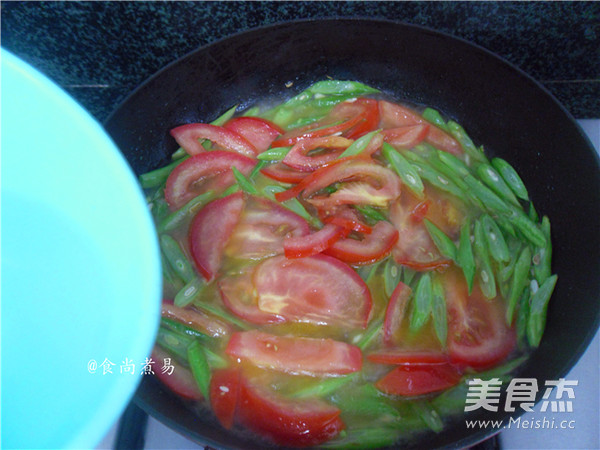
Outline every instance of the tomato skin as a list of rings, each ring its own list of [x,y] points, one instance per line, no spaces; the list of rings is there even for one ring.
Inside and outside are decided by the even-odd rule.
[[[283,316],[287,321],[310,323],[321,325],[335,324],[345,328],[365,328],[372,308],[372,301],[370,291],[358,274],[347,265],[332,257],[321,254],[304,258],[288,259],[283,256],[276,256],[261,263],[253,273],[253,284],[258,296],[258,308],[264,312]]]
[[[428,366],[438,364],[446,364],[450,362],[450,358],[447,354],[439,352],[421,351],[409,351],[392,348],[388,350],[381,350],[367,355],[367,359],[372,362],[380,364],[397,365],[409,365],[414,366],[423,365]]]
[[[277,181],[285,183],[290,183],[294,184],[300,182],[307,176],[308,172],[301,172],[294,169],[280,162],[273,164],[271,164],[261,169],[261,173],[266,176]]]
[[[328,376],[349,374],[361,370],[362,366],[362,353],[358,347],[342,342],[331,339],[325,339],[290,336],[279,336],[253,330],[233,333],[227,345],[226,352],[230,357],[243,361],[247,361],[258,367],[265,368],[291,374],[317,376]]]
[[[201,311],[187,307],[188,308],[182,308],[168,302],[163,302],[161,308],[161,316],[175,320],[208,336],[217,338],[231,335],[231,328],[228,324],[208,315]]]
[[[292,130],[286,133],[271,144],[272,148],[279,147],[292,146],[304,139],[324,137],[325,136],[329,136],[346,131],[361,122],[362,118],[361,116],[355,116],[340,124],[327,126],[327,123],[332,123],[338,120],[327,119],[311,124],[307,126]]]
[[[353,141],[339,136],[325,136],[327,137],[310,138],[302,139],[293,146],[284,158],[282,162],[292,168],[301,171],[312,171],[335,160],[342,153],[344,149],[351,145]],[[319,154],[318,156],[308,156],[309,151],[319,148],[325,148],[330,149],[328,152]]]
[[[387,394],[411,397],[441,391],[456,385],[460,382],[462,376],[460,371],[450,364],[433,364],[431,365],[400,365],[396,367],[376,383],[376,388]]]
[[[319,399],[297,400],[299,399],[289,400],[285,398],[254,385],[248,380],[242,377],[239,400],[236,417],[240,423],[261,436],[268,438],[278,445],[293,447],[307,447],[319,445],[337,436],[345,427],[339,416],[341,411],[337,408]]]
[[[165,198],[172,210],[177,209],[196,196],[209,190],[219,193],[236,181],[230,167],[236,167],[243,175],[248,175],[252,170],[256,161],[240,154],[219,150],[198,154],[184,161],[173,170],[167,179],[165,187]],[[200,191],[195,185],[200,180],[206,180]]]
[[[199,211],[191,222],[188,239],[191,255],[199,272],[209,281],[213,279],[220,267],[224,249],[239,219],[245,203],[242,192],[238,192],[225,197],[212,201]]]
[[[155,345],[150,358],[155,362],[156,366],[154,369],[155,376],[172,391],[181,396],[188,399],[199,401],[204,398],[198,387],[196,382],[190,370],[185,367],[178,364],[172,360],[171,365],[175,366],[171,374],[167,372],[163,372],[165,358],[172,358],[169,353]]]
[[[250,142],[254,147],[258,153],[261,153],[269,148],[271,144],[283,131],[279,126],[265,119],[254,117],[243,117],[234,117],[224,124],[224,128],[235,132]]]
[[[284,241],[284,253],[287,258],[298,258],[310,256],[318,254],[326,250],[342,237],[346,235],[347,231],[342,227],[331,224],[326,224],[323,228],[313,233],[306,236],[292,237],[287,237]]]
[[[218,126],[202,123],[193,123],[177,127],[171,130],[170,133],[180,146],[185,149],[188,154],[193,155],[206,152],[206,150],[199,141],[199,139],[207,139],[222,149],[235,152],[251,158],[255,157],[257,152],[254,146],[247,140],[234,131]]]
[[[234,423],[237,406],[239,401],[239,397],[241,376],[241,371],[236,368],[228,368],[224,369],[215,370],[212,374],[209,387],[210,403],[213,411],[221,425],[228,430],[232,428]]]
[[[341,108],[349,109],[354,108],[358,114],[362,117],[362,121],[355,126],[346,133],[345,136],[350,139],[356,139],[367,133],[376,129],[380,119],[378,102],[375,99],[359,98],[352,103],[348,102],[343,102],[336,106],[337,110],[334,107],[333,114],[343,114],[344,112]]]
[[[498,297],[490,300],[486,299],[476,283],[470,296],[464,278],[458,270],[448,270],[445,274],[444,283],[448,308],[448,350],[452,362],[459,365],[470,367],[477,370],[482,370],[495,366],[508,357],[515,347],[516,343],[516,335],[514,328],[510,328],[506,325],[502,299]]]
[[[325,223],[330,224],[336,225],[342,227],[348,231],[353,231],[364,234],[371,234],[373,229],[373,228],[361,222],[355,215],[351,216],[341,215],[336,214],[331,216],[327,216],[322,219]],[[349,210],[350,214],[353,213]]]
[[[427,136],[430,126],[427,124],[420,124],[416,125],[412,125],[382,130],[382,133],[384,140],[395,148],[406,149],[410,149],[423,141]]]
[[[383,329],[383,342],[387,345],[392,345],[394,342],[394,337],[396,333],[400,328],[403,319],[405,315],[408,302],[412,294],[412,289],[407,285],[400,281],[391,294],[385,313]]]
[[[358,265],[365,264],[371,264],[384,258],[391,252],[399,237],[398,231],[389,223],[385,221],[380,221],[372,228],[372,232],[364,236],[362,240],[350,238],[341,239],[335,242],[325,250],[325,253],[349,264],[354,264]]]

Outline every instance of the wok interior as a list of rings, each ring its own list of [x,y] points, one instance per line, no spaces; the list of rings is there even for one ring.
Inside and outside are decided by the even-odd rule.
[[[164,69],[135,91],[108,119],[106,127],[139,175],[164,164],[177,146],[168,133],[169,129],[185,123],[210,121],[235,103],[243,108],[265,100],[289,98],[315,81],[327,78],[357,80],[380,89],[397,100],[433,106],[462,124],[477,144],[484,144],[487,152],[508,160],[521,175],[540,214],[549,216],[552,224],[554,273],[558,274],[558,283],[548,311],[547,328],[541,345],[518,372],[519,377],[537,378],[539,383],[564,376],[583,352],[597,329],[599,320],[600,266],[599,220],[600,216],[600,174],[596,153],[568,113],[540,86],[518,70],[484,50],[460,40],[422,28],[382,21],[360,20],[327,20],[286,23],[243,33],[202,48]],[[146,377],[136,395],[136,402],[148,412],[190,438],[215,445],[253,448],[252,442],[221,429],[209,413],[198,418],[155,380]],[[475,443],[494,430],[467,430],[459,420],[437,435],[431,433],[412,443],[414,447],[463,446]],[[509,414],[480,411],[470,418],[501,419]]]

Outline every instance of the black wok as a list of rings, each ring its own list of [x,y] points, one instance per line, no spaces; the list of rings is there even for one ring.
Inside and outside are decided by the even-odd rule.
[[[477,143],[485,143],[487,151],[510,161],[522,176],[539,213],[549,215],[553,227],[554,269],[560,278],[549,308],[546,333],[540,346],[518,372],[519,377],[537,378],[540,385],[565,375],[576,362],[596,332],[600,318],[600,173],[597,155],[572,118],[547,91],[521,71],[485,50],[458,39],[423,28],[384,21],[362,20],[325,20],[286,23],[245,32],[204,47],[173,63],[152,77],[125,100],[106,122],[106,127],[137,173],[142,173],[167,162],[176,145],[167,130],[184,123],[209,121],[234,104],[251,105],[266,98],[287,98],[315,81],[327,77],[358,80],[376,87],[398,99],[436,107],[463,125]],[[144,378],[134,401],[148,413],[191,439],[219,447],[257,448],[252,442],[223,430],[213,419],[190,413],[181,402],[152,378]],[[493,429],[467,430],[462,419],[438,434],[429,433],[412,442],[413,447],[428,448],[443,446],[463,447],[474,443],[492,433]],[[473,418],[508,419],[508,412],[490,413],[486,411]]]

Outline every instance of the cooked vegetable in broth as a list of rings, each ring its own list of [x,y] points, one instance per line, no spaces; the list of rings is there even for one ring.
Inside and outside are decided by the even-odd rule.
[[[373,447],[389,445],[422,430],[442,431],[446,418],[463,412],[467,379],[493,371],[494,377],[506,374],[523,362],[529,349],[539,345],[544,329],[547,305],[557,279],[551,272],[550,220],[538,216],[521,178],[506,160],[489,157],[458,124],[431,108],[412,108],[385,98],[375,89],[356,82],[329,80],[319,82],[287,101],[269,109],[253,108],[238,116],[234,107],[213,122],[182,125],[169,131],[181,148],[172,155],[172,164],[140,176],[160,235],[163,262],[164,296],[161,325],[153,355],[158,378],[175,393],[199,407],[210,408],[223,428],[245,430],[271,443],[284,446]],[[162,370],[166,358],[172,358],[173,372]]]

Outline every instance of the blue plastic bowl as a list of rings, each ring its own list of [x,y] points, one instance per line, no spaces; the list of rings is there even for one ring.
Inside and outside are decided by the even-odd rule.
[[[159,321],[161,282],[160,259],[155,230],[141,191],[128,164],[99,124],[64,92],[42,75],[3,49],[1,55],[1,301],[1,441],[4,448],[88,448],[97,445],[126,406],[143,376],[142,370],[153,344]]]

